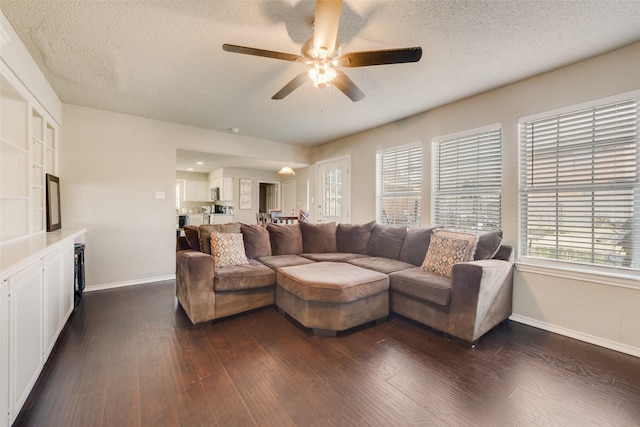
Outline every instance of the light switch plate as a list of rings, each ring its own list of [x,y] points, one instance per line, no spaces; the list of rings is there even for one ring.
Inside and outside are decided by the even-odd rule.
[[[165,198],[165,192],[163,191],[156,191],[155,194],[155,199],[158,200],[164,200]]]

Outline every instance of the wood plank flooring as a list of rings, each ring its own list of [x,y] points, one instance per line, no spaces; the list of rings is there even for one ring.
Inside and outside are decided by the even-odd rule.
[[[194,327],[175,301],[173,281],[86,294],[64,330],[40,378],[15,424],[21,426],[319,426],[640,426],[640,359],[509,321],[484,337],[475,349],[466,349],[427,328],[395,315],[381,325],[369,324],[335,337],[316,337],[272,307]]]

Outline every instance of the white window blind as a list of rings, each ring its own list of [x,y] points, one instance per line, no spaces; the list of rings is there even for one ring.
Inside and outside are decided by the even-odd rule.
[[[521,162],[520,167],[520,256],[613,267],[639,269],[638,256],[638,218],[640,191],[638,180],[639,173],[638,148],[639,143],[638,130],[639,118],[638,99],[634,98],[550,116],[520,123]]]
[[[498,126],[457,136],[435,139],[433,143],[432,194],[433,223],[445,227],[471,231],[483,231],[501,228],[501,195],[502,173],[501,146],[501,130]]]
[[[382,224],[416,226],[420,226],[421,208],[422,155],[421,145],[413,145],[384,151],[377,152],[377,183],[376,188],[377,192],[376,215],[377,222]]]

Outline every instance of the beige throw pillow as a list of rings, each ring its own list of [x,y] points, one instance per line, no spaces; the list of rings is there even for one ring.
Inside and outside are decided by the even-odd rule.
[[[437,230],[431,239],[425,259],[421,267],[423,271],[433,273],[445,277],[450,278],[453,265],[459,262],[467,262],[473,259],[477,242],[477,236],[469,234],[453,232],[446,230]]]
[[[243,240],[243,235],[239,233],[219,233],[213,232],[210,237],[211,239],[211,249],[215,268],[219,268],[231,266],[248,265],[249,263],[246,257]]]

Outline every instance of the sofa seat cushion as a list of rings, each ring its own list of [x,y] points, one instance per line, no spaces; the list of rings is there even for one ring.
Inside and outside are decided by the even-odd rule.
[[[360,300],[384,292],[388,292],[389,286],[388,276],[380,273],[345,263],[323,262],[306,265],[287,267],[279,269],[277,275],[277,285],[290,293],[305,301],[312,301],[332,303],[346,303]]]
[[[419,267],[390,273],[389,277],[390,281],[390,288],[392,292],[397,292],[442,306],[449,306],[451,299],[451,280],[442,276],[426,272]]]
[[[367,257],[367,255],[355,253],[346,253],[333,252],[329,253],[304,253],[299,255],[310,260],[317,262],[347,262],[353,259]]]
[[[214,276],[214,291],[224,291],[241,290],[273,286],[275,283],[275,274],[274,270],[255,260],[249,260],[247,265],[233,266],[215,269]]]
[[[309,264],[315,262],[311,260],[298,255],[274,255],[270,256],[260,257],[259,261],[273,270],[276,271],[280,268],[285,267],[299,265]]]
[[[412,264],[397,260],[380,257],[364,257],[362,258],[357,258],[347,261],[351,264],[371,270],[386,274],[392,273],[393,272],[412,268],[416,267]]]

